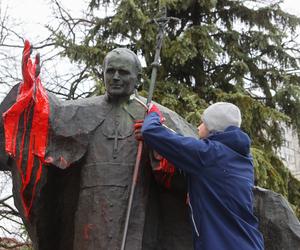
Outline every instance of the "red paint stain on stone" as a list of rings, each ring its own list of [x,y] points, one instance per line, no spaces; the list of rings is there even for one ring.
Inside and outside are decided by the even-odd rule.
[[[85,224],[83,228],[83,232],[84,240],[89,240],[90,238],[90,231],[93,229],[94,225],[95,224],[92,224],[88,223],[90,224]]]

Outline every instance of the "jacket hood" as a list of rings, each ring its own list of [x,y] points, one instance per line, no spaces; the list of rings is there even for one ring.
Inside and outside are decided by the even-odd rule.
[[[226,131],[221,132],[217,132],[212,134],[208,136],[208,139],[218,141],[235,151],[241,154],[246,156],[250,153],[250,149],[251,141],[248,135],[239,128],[235,126],[229,126],[229,127],[224,130]]]

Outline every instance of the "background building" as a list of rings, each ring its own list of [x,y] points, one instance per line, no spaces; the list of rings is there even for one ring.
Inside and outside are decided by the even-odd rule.
[[[289,127],[285,127],[283,128],[285,135],[285,141],[283,146],[280,150],[280,155],[294,176],[300,180],[300,152],[299,139],[296,131]]]

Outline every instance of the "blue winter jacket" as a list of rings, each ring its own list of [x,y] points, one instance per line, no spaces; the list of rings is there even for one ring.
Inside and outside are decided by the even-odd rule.
[[[142,129],[142,133],[145,143],[164,157],[177,168],[183,170],[187,174],[188,182],[189,201],[192,222],[194,230],[194,249],[199,250],[249,250],[264,249],[263,237],[258,228],[258,222],[253,213],[253,194],[252,190],[254,183],[253,163],[250,151],[250,140],[248,136],[237,127],[232,126],[227,128],[224,132],[213,134],[206,139],[197,139],[190,137],[184,137],[170,131],[161,125],[159,117],[157,113],[151,113],[145,119]]]

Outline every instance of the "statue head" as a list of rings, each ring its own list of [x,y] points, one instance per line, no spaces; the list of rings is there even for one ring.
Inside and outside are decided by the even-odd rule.
[[[108,53],[104,59],[103,65],[104,79],[107,95],[112,99],[118,99],[124,97],[129,97],[134,91],[140,80],[141,74],[141,65],[139,60],[136,54],[130,50],[125,48],[116,48]]]

